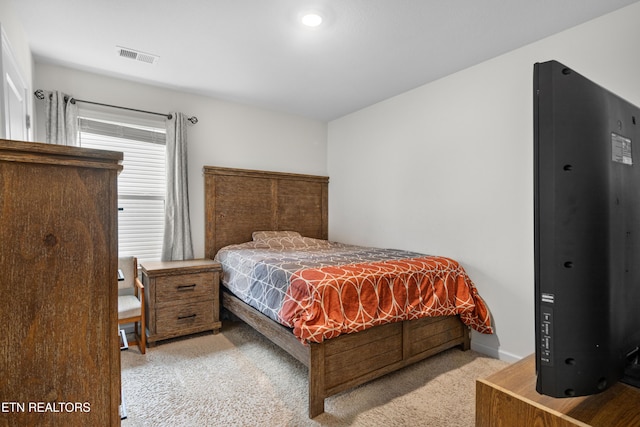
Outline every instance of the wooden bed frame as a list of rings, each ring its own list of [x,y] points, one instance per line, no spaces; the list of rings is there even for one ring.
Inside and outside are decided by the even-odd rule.
[[[309,371],[309,396],[308,411],[310,419],[324,412],[324,399],[328,397],[394,371],[455,346],[467,351],[470,347],[469,328],[456,316],[437,317],[386,324],[353,334],[343,335],[323,342],[304,345],[296,339],[291,330],[275,322],[227,292],[222,292],[222,303],[224,308],[257,330],[306,366]],[[251,241],[253,231],[276,230],[296,230],[304,236],[322,239],[328,239],[328,177],[204,166],[205,190],[205,244],[206,256],[213,259],[218,250],[227,245]]]

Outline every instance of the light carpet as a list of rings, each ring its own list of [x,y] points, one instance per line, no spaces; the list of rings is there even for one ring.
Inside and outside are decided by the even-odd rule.
[[[143,356],[134,345],[122,353],[122,383],[128,418],[122,421],[122,427],[147,426],[440,426],[473,426],[475,421],[475,380],[489,375],[505,367],[507,363],[483,355],[472,350],[464,352],[458,349],[452,349],[411,366],[325,400],[325,413],[313,419],[307,418],[307,368],[242,322],[225,322],[221,333],[197,336],[164,343],[148,349]]]

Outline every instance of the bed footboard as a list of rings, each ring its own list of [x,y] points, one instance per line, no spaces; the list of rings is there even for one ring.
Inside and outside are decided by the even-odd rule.
[[[406,321],[379,326],[354,334],[344,335],[326,341],[321,344],[311,344],[311,358],[309,374],[309,417],[312,418],[324,412],[324,399],[345,390],[350,389],[419,361],[453,347],[460,346],[464,351],[470,348],[469,328],[461,322],[458,316],[447,316]]]

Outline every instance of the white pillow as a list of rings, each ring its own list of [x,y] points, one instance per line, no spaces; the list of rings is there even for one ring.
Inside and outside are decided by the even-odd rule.
[[[252,233],[252,237],[253,241],[257,241],[258,242],[269,239],[274,238],[301,237],[302,237],[300,233],[293,231],[257,231]]]

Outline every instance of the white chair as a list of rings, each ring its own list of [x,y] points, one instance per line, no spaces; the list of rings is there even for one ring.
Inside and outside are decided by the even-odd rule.
[[[122,271],[124,278],[123,280],[118,280],[118,325],[134,323],[134,330],[135,340],[129,343],[138,345],[141,353],[145,355],[146,347],[145,310],[144,295],[144,287],[138,278],[137,267],[137,259],[134,257],[121,257],[118,261],[118,269]]]

